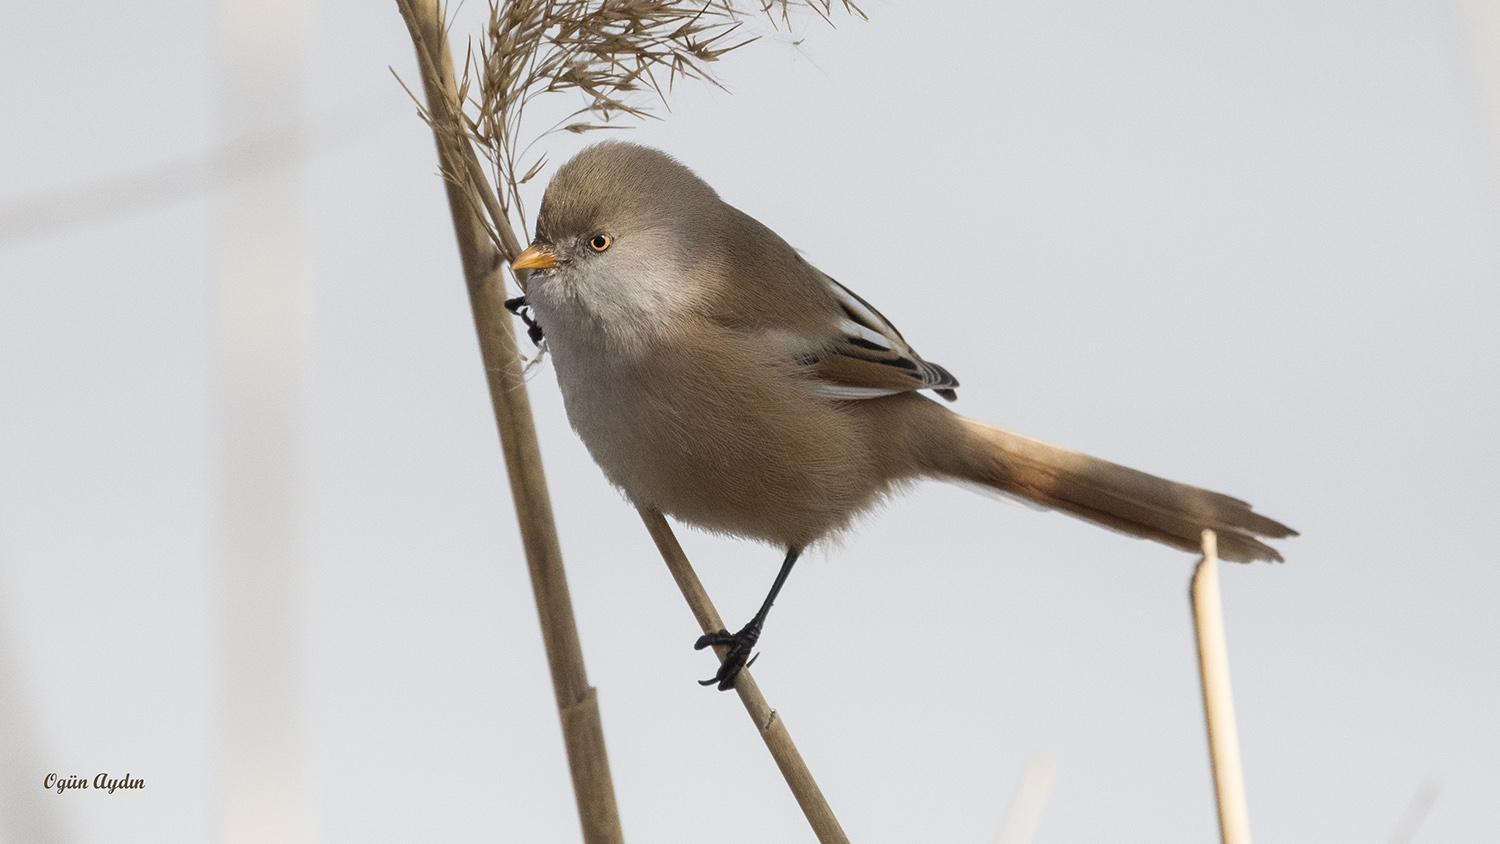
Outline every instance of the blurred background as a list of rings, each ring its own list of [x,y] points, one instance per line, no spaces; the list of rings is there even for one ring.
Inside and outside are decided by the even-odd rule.
[[[9,4],[0,18],[0,705],[0,842],[569,841],[579,836],[556,713],[431,137],[389,69],[417,85],[412,46],[394,3],[168,2]],[[672,113],[627,135],[670,151],[894,320],[917,349],[960,377],[959,412],[1166,476],[1235,494],[1301,531],[1283,565],[1227,566],[1221,576],[1252,828],[1263,842],[1482,841],[1500,822],[1500,567],[1494,539],[1500,467],[1500,11],[1493,2],[1058,3],[865,3],[870,21],[806,19],[723,60],[725,90],[679,84]],[[1035,842],[1212,840],[1217,833],[1186,587],[1196,558],[942,485],[922,485],[798,567],[769,623],[755,671],[854,842],[995,841],[1024,779],[1047,782]],[[690,649],[698,630],[633,510],[606,483],[569,429],[547,365],[530,382],[588,666],[599,696],[626,836],[630,841],[814,840],[736,698],[697,687],[715,661]],[[780,563],[778,550],[678,531],[725,618],[750,616]],[[141,777],[139,791],[45,791],[45,775]],[[455,42],[478,34],[486,9],[473,2],[456,12]],[[546,141],[555,164],[591,138]]]

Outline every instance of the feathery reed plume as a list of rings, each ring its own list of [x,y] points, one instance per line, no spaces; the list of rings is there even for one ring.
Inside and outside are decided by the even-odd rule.
[[[714,81],[705,66],[748,41],[730,41],[739,24],[730,5],[713,2],[700,6],[669,0],[522,0],[491,4],[489,26],[476,56],[471,53],[465,76],[479,81],[466,127],[473,142],[494,164],[501,208],[506,214],[515,213],[524,225],[525,213],[519,188],[546,167],[545,153],[523,162],[527,147],[520,148],[527,105],[542,95],[575,90],[587,101],[548,130],[581,133],[609,127],[615,116],[646,117],[650,109],[629,95],[649,87],[665,103],[665,91],[679,78]]]
[[[756,14],[789,27],[793,8],[806,8],[830,23],[836,1],[849,13],[864,16],[851,0],[755,0],[749,5],[732,0],[491,0],[487,27],[477,49],[470,50],[457,91],[463,134],[488,159],[496,190],[479,197],[490,215],[489,231],[505,253],[504,229],[526,232],[527,217],[521,191],[548,163],[545,152],[531,152],[537,141],[555,132],[583,133],[620,127],[619,118],[654,118],[656,106],[664,107],[677,80],[699,80],[721,87],[710,66],[726,54],[755,41],[755,37],[737,35],[746,18]],[[581,96],[583,104],[535,135],[528,133],[527,107],[542,96],[569,92]]]

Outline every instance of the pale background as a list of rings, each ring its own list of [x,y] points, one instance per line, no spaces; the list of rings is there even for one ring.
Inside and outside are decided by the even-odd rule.
[[[731,94],[684,85],[669,119],[630,136],[668,150],[891,317],[917,349],[961,378],[959,412],[1246,499],[1305,534],[1281,545],[1288,563],[1226,568],[1222,579],[1253,831],[1264,842],[1386,842],[1424,786],[1441,786],[1415,842],[1491,841],[1500,819],[1500,575],[1493,533],[1500,506],[1500,251],[1494,135],[1464,10],[1443,2],[867,3],[871,21],[802,26],[803,45],[770,38],[721,64]],[[317,11],[307,110],[344,127],[304,165],[315,304],[306,417],[301,723],[307,806],[316,841],[575,841],[578,834],[553,701],[430,136],[386,67],[416,82],[411,45],[394,5],[326,0]],[[0,242],[0,701],[10,751],[0,762],[12,844],[20,812],[42,813],[65,842],[219,841],[224,819],[214,383],[215,198],[204,190],[173,202]],[[1186,591],[1192,556],[930,484],[870,517],[846,542],[799,565],[768,625],[755,675],[786,721],[853,842],[993,842],[1032,759],[1057,766],[1035,841],[1212,841],[1216,830]],[[714,660],[689,648],[698,631],[632,509],[606,484],[565,422],[550,368],[531,386],[592,683],[597,686],[628,841],[812,841],[811,835],[736,698],[697,687]],[[10,4],[0,14],[0,204],[208,152],[218,144],[216,6],[205,2]],[[679,531],[725,617],[742,622],[763,597],[780,552]],[[43,792],[43,775],[108,771],[147,779],[136,793]],[[455,32],[470,32],[482,9],[473,1]]]

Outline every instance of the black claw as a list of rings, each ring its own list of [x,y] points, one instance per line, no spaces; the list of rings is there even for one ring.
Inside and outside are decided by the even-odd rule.
[[[723,646],[728,648],[715,678],[699,681],[704,686],[717,684],[719,690],[723,691],[733,688],[737,677],[742,670],[755,662],[759,655],[753,651],[761,633],[765,619],[799,555],[801,548],[790,547],[770,591],[759,610],[747,625],[735,634],[730,634],[724,629],[701,636],[695,644],[695,649],[699,650],[712,646]]]
[[[729,633],[726,629],[722,629],[715,633],[702,635],[695,643],[694,650],[701,650],[716,645],[733,645],[737,641],[734,635]]]
[[[758,657],[758,653],[751,655],[761,633],[762,623],[758,618],[753,620],[737,633],[731,634],[724,630],[701,636],[694,645],[696,651],[713,646],[725,646],[729,648],[718,671],[713,678],[699,681],[700,685],[707,686],[717,684],[718,690],[725,691],[733,688],[738,674]]]
[[[731,649],[715,676],[706,680],[697,681],[703,686],[717,685],[718,690],[725,691],[733,689],[739,673],[754,659],[746,661],[745,656],[746,651]]]
[[[504,307],[520,318],[527,327],[528,336],[534,345],[540,346],[544,336],[542,329],[532,316],[527,297],[525,295],[504,301]]]

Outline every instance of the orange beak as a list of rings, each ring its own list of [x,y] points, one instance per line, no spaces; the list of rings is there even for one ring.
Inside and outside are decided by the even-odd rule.
[[[542,269],[555,267],[557,263],[557,255],[545,247],[534,244],[525,249],[511,264],[513,270],[532,269]]]

